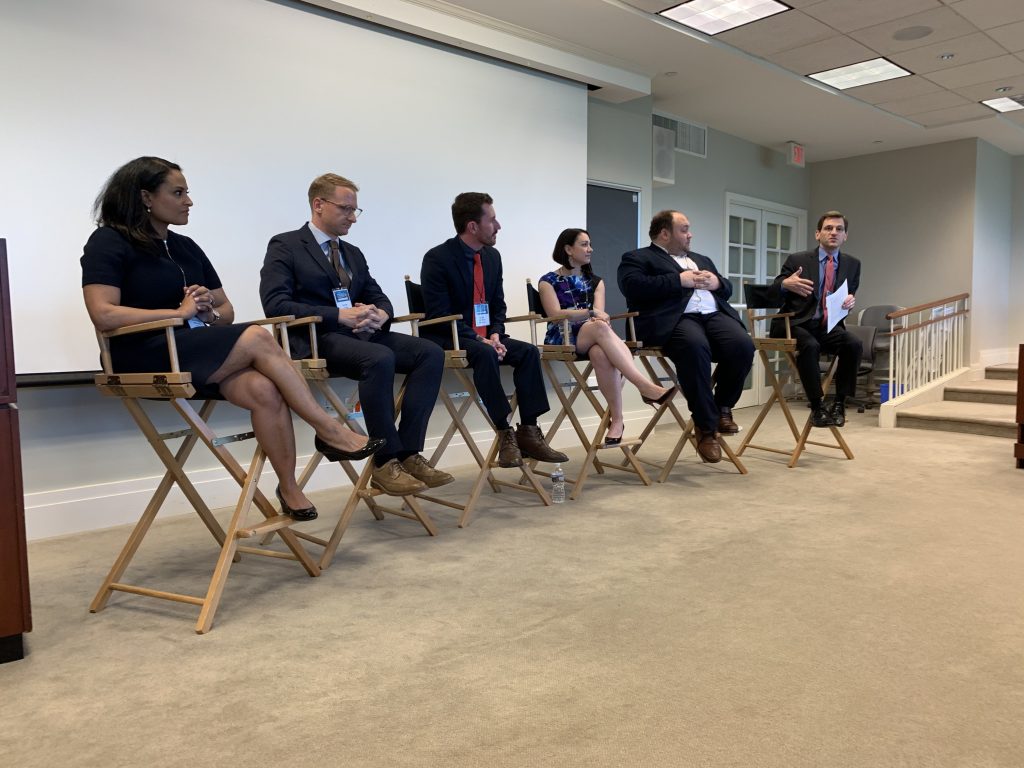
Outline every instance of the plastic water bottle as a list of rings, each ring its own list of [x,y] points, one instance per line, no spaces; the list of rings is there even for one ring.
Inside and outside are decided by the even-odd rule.
[[[564,503],[566,499],[566,492],[565,475],[559,463],[552,472],[550,477],[551,479],[551,499],[554,504]]]

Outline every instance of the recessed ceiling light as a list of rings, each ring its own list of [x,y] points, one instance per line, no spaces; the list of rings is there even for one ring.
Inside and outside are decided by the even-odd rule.
[[[947,61],[951,60],[955,58],[955,53],[943,53],[938,56],[938,58],[943,61]]]
[[[789,10],[789,6],[775,0],[691,0],[660,12],[660,15],[708,35],[712,35]]]
[[[1024,105],[1010,98],[1003,97],[1001,98],[993,99],[982,101],[981,103],[999,112],[1006,112],[1024,109]]]
[[[809,77],[841,90],[911,75],[911,72],[900,67],[885,58],[878,58],[809,75]]]
[[[995,88],[995,93],[1006,93],[1014,89],[1010,86],[1003,86]]]

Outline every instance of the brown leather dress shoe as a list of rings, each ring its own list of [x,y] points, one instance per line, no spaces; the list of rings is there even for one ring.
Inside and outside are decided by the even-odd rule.
[[[518,467],[523,465],[523,458],[514,433],[511,428],[498,430],[499,442],[499,449],[497,458],[497,462],[500,467]]]
[[[720,446],[714,432],[705,433],[699,427],[695,427],[695,432],[697,440],[697,451],[703,460],[709,463],[716,463],[720,462],[722,458]]]
[[[533,425],[518,425],[515,436],[519,448],[524,456],[543,462],[552,463],[563,463],[568,461],[567,455],[551,448],[545,441],[539,426]]]
[[[371,473],[371,485],[389,495],[402,496],[418,493],[427,489],[427,484],[405,471],[401,463],[396,458],[388,461],[381,467],[375,467]]]
[[[453,482],[455,478],[450,474],[432,467],[422,455],[417,453],[404,459],[401,464],[406,473],[423,482],[430,488],[436,488]]]
[[[731,409],[727,408],[721,408],[718,424],[718,432],[722,434],[734,435],[739,433],[740,428],[733,419]]]

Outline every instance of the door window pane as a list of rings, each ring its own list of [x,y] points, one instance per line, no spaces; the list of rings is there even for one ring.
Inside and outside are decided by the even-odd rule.
[[[735,216],[729,216],[729,243],[738,243],[740,240],[740,234],[741,222],[739,217]]]
[[[753,220],[745,219],[743,221],[743,234],[742,245],[756,245],[756,236],[757,222]]]

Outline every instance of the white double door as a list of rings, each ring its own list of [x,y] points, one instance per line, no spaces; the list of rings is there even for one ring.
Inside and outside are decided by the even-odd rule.
[[[733,284],[732,304],[746,323],[746,299],[744,292],[744,283],[764,284],[771,282],[780,273],[782,265],[789,254],[803,249],[806,227],[806,211],[743,196],[728,194],[726,202],[726,253],[723,273]],[[744,385],[743,393],[737,407],[757,405],[767,400],[769,389],[759,356],[755,356],[754,365]]]

